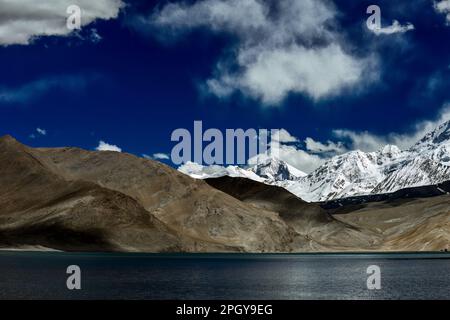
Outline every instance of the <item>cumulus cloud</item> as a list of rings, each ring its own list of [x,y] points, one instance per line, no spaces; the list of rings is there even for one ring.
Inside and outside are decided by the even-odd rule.
[[[271,152],[277,155],[277,158],[284,161],[289,164],[298,169],[306,173],[309,173],[321,165],[325,160],[325,159],[317,155],[315,155],[291,145],[276,144],[271,146]]]
[[[291,143],[298,142],[298,139],[292,135],[285,129],[279,129],[279,130],[276,136],[271,139],[274,140],[274,139],[281,143]]]
[[[226,51],[232,53],[218,62],[214,72],[214,77],[206,81],[206,90],[220,97],[226,97],[237,91],[271,105],[278,105],[289,93],[300,93],[315,99],[319,99],[338,94],[344,89],[355,86],[368,79],[363,74],[374,66],[374,57],[360,58],[352,55],[344,48],[342,39],[330,26],[335,23],[336,9],[328,0],[288,0],[270,3],[256,0],[201,0],[192,4],[182,3],[170,3],[154,13],[141,24],[165,31],[167,36],[176,36],[184,33],[193,28],[204,28],[217,33],[222,32],[230,34],[236,38],[237,42],[236,46]]]
[[[333,130],[333,134],[339,142],[328,141],[324,142],[317,141],[309,137],[304,140],[306,150],[300,149],[297,144],[291,145],[287,145],[281,142],[273,141],[270,144],[271,153],[278,158],[303,171],[309,173],[316,169],[328,159],[336,155],[344,153],[353,150],[361,150],[366,152],[370,152],[379,150],[386,145],[391,144],[398,146],[401,149],[408,149],[416,143],[428,133],[436,128],[441,124],[450,120],[450,103],[444,105],[435,120],[420,121],[413,125],[410,133],[403,134],[399,133],[392,133],[385,135],[378,135],[365,131],[360,132],[344,129]],[[284,131],[284,134],[298,140],[283,128],[280,132]]]
[[[313,154],[300,148],[300,140],[285,129],[279,129],[277,134],[271,136],[268,145],[268,152],[264,154],[260,154],[250,159],[249,160],[249,164],[253,164],[263,159],[265,159],[269,156],[282,160],[294,167],[306,173],[309,173],[322,164],[330,155],[321,155]]]
[[[397,33],[404,33],[408,31],[414,30],[414,28],[415,28],[413,24],[409,23],[403,25],[398,22],[400,21],[394,20],[391,26],[384,27],[372,29],[371,29],[375,34],[380,35],[389,35]]]
[[[325,143],[319,142],[309,137],[305,139],[306,150],[316,153],[323,153],[340,154],[345,152],[348,151],[344,145],[340,142],[336,143],[329,140]]]
[[[60,89],[72,91],[73,90],[78,90],[82,88],[95,77],[90,76],[86,77],[77,75],[64,75],[62,76],[52,76],[38,79],[17,87],[0,87],[0,103],[26,103],[42,96],[54,89]]]
[[[396,139],[392,139],[388,136],[378,136],[367,131],[360,132],[344,129],[337,129],[333,130],[333,134],[340,139],[345,139],[349,141],[350,148],[354,150],[356,149],[368,152],[371,151],[375,151],[379,149],[383,146],[387,144],[395,144]]]
[[[446,18],[447,24],[450,24],[450,0],[440,0],[442,1],[438,1],[434,2],[434,7],[437,12],[446,15]]]
[[[254,55],[250,58],[238,57],[238,61],[248,61],[242,64],[243,68],[242,72],[237,74],[223,74],[213,79],[208,79],[207,84],[211,92],[220,97],[236,91],[240,91],[260,100],[266,104],[278,104],[290,93],[304,93],[316,100],[339,92],[345,87],[355,84],[361,79],[363,70],[363,62],[346,54],[339,45],[331,44],[325,47],[315,48],[306,48],[295,44],[288,47],[263,49],[256,48],[253,53],[251,49],[239,54]]]
[[[120,0],[60,0],[56,1],[50,0],[24,0],[18,1],[0,0],[0,46],[17,44],[22,45],[27,45],[34,39],[41,36],[65,36],[73,32],[67,26],[67,8],[72,5],[76,5],[80,7],[81,11],[81,27],[86,26],[98,19],[102,19],[106,20],[115,18],[118,16],[120,9],[124,7],[124,3]]]
[[[122,152],[122,149],[116,145],[110,144],[103,141],[99,141],[99,145],[96,148],[97,151],[109,151]]]

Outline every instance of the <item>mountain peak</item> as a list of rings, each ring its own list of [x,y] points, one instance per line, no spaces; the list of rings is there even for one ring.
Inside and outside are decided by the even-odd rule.
[[[230,166],[226,167],[219,165],[212,165],[206,166],[193,162],[189,161],[181,166],[177,170],[193,178],[199,179],[216,178],[225,176],[236,177],[242,177],[251,179],[257,181],[262,181],[265,180],[258,176],[253,172],[249,170],[244,169],[237,166]]]
[[[254,164],[248,169],[263,178],[273,181],[295,180],[297,179],[306,176],[306,174],[300,170],[290,165],[281,159],[264,155],[260,155],[254,159],[252,159],[251,164]]]
[[[15,147],[13,148],[25,147],[25,146],[10,135],[5,135],[0,137],[0,145],[3,147]]]
[[[426,134],[416,145],[431,144],[441,144],[439,143],[450,141],[450,121],[447,121],[442,124],[432,131]]]
[[[0,142],[18,142],[15,138],[10,135],[6,134],[8,135],[4,135],[0,137]]]

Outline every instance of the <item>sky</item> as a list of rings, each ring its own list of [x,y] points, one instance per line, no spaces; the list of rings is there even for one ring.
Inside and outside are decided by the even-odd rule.
[[[203,128],[283,129],[285,140],[279,157],[305,172],[310,172],[330,157],[352,150],[374,151],[387,144],[395,144],[405,150],[425,133],[450,118],[450,0],[416,0],[376,1],[380,9],[381,27],[373,30],[367,26],[371,1],[319,0],[200,0],[196,1],[52,0],[0,0],[0,135],[10,134],[23,143],[35,147],[75,146],[90,150],[111,150],[154,159],[171,165],[170,154],[175,143],[171,141],[171,133],[178,128],[193,130],[194,121],[203,121]],[[75,4],[81,9],[80,28],[73,30],[67,27],[68,7]]]

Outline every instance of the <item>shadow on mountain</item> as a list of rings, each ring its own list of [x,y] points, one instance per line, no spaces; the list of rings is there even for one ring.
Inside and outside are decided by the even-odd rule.
[[[46,248],[70,251],[169,252],[302,252],[391,250],[400,251],[440,250],[448,246],[450,231],[450,197],[446,195],[424,198],[408,198],[413,194],[423,193],[429,196],[438,190],[449,190],[447,183],[431,189],[403,191],[387,198],[374,198],[376,202],[356,201],[323,208],[315,203],[307,203],[286,190],[243,178],[224,177],[205,181],[194,179],[163,164],[124,153],[88,151],[76,148],[32,148],[22,145],[10,136],[0,137],[0,248]]]

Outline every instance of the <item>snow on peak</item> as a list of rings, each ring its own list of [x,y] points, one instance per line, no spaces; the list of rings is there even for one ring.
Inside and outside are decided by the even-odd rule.
[[[297,183],[291,184],[285,187],[298,196],[307,201],[323,201],[355,194],[364,194],[369,193],[378,183],[383,177],[376,163],[365,153],[359,150],[355,150],[332,158],[327,161],[317,169],[301,180]]]
[[[244,168],[237,166],[227,166],[213,165],[205,166],[192,162],[187,162],[178,168],[179,171],[194,178],[199,179],[215,178],[224,176],[237,177],[242,177],[261,182],[272,184],[276,184],[283,181],[294,181],[306,176],[306,173],[301,171],[281,160],[263,155],[254,158],[249,161],[250,165],[248,168]]]
[[[248,169],[263,178],[273,181],[296,180],[302,177],[306,176],[306,173],[296,168],[277,158],[270,157],[266,156],[259,156],[254,159],[249,160],[250,164],[254,164]]]
[[[385,145],[380,151],[381,154],[384,155],[388,156],[388,157],[392,158],[399,155],[401,152],[401,150],[395,145]]]
[[[219,166],[215,165],[209,166],[205,166],[189,161],[178,168],[179,171],[194,178],[199,179],[204,179],[212,177],[219,177],[223,176],[227,174],[226,168]]]
[[[242,177],[250,179],[261,182],[265,179],[258,176],[254,173],[248,170],[241,168],[237,166],[230,166],[226,167],[218,165],[214,165],[204,166],[190,161],[178,167],[178,171],[179,171],[196,179],[200,179],[215,178],[226,176],[235,177]]]
[[[442,124],[434,130],[426,134],[413,148],[421,145],[438,144],[450,142],[450,121],[448,121]]]
[[[222,167],[217,165],[205,166],[189,162],[178,169],[194,178],[202,179],[227,175],[233,177],[243,177],[269,184],[283,187],[306,201],[324,201],[338,198],[375,193],[385,193],[409,187],[436,184],[450,179],[450,121],[443,124],[424,136],[421,140],[408,150],[403,151],[394,145],[387,145],[374,152],[364,152],[357,150],[338,155],[330,159],[308,175],[283,161],[266,155],[260,155],[250,160],[248,169],[235,166]]]

